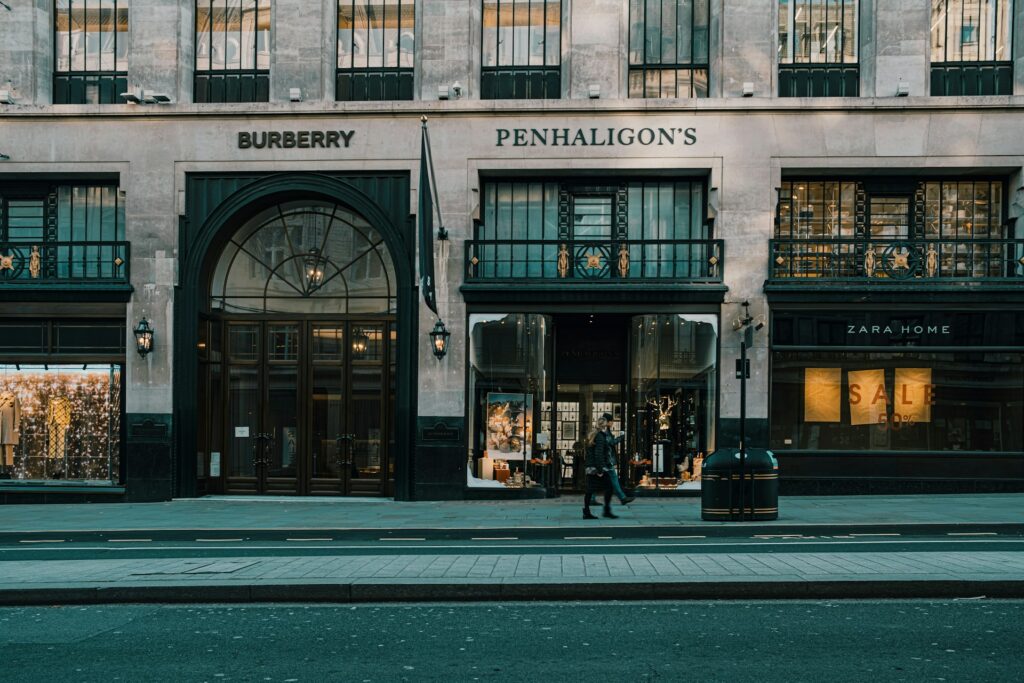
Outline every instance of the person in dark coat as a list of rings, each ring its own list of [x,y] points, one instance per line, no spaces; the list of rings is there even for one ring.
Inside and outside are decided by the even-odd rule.
[[[615,438],[608,427],[613,417],[610,413],[605,413],[596,421],[596,428],[588,435],[586,464],[587,486],[584,500],[583,517],[587,519],[597,519],[590,509],[594,493],[601,489],[604,495],[603,517],[617,518],[610,506],[613,491],[624,505],[635,499],[625,494],[618,479],[617,468],[616,446],[624,440],[624,433]]]

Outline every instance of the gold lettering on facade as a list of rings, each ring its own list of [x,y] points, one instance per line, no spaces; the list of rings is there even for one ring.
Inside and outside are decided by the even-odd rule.
[[[568,275],[569,265],[568,251],[565,244],[561,244],[560,247],[557,260],[557,268],[560,278],[564,278]]]

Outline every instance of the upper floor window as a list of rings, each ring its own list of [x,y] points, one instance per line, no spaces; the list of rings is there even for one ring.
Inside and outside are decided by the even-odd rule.
[[[578,281],[612,279],[714,279],[720,275],[720,244],[711,238],[712,227],[707,218],[705,183],[697,180],[640,180],[610,184],[530,181],[498,181],[485,184],[481,218],[467,252],[469,279],[574,279]]]
[[[1004,182],[986,179],[912,180],[787,180],[781,184],[772,252],[772,277],[879,278],[968,278],[1019,277],[1024,271],[1024,240],[1013,239],[1006,223]]]
[[[0,187],[0,282],[72,280],[127,282],[128,245],[125,241],[125,193],[114,185],[84,185],[12,184]]]
[[[127,64],[129,0],[55,0],[54,40],[55,56],[53,99],[54,104],[107,104],[124,102],[119,95],[127,90]]]
[[[481,98],[486,99],[558,99],[561,94],[561,0],[483,0]]]
[[[415,0],[338,0],[337,66],[336,99],[340,101],[383,100],[413,100],[413,75],[415,39]]]
[[[194,90],[194,98],[197,103],[216,102],[264,102],[269,100],[271,0],[196,0],[196,64]]]
[[[931,95],[1012,95],[1013,73],[1011,50],[1012,0],[932,0],[931,33]]]
[[[858,0],[779,0],[778,22],[779,96],[786,97],[858,96],[859,88],[858,51]]]
[[[708,84],[710,0],[630,0],[629,69],[629,98],[675,98],[708,97]]]

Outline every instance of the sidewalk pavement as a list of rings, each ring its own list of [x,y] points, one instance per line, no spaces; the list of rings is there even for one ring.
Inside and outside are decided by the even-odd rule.
[[[641,498],[627,506],[613,505],[618,519],[582,520],[580,495],[533,501],[465,501],[409,502],[367,498],[250,498],[210,497],[141,504],[9,505],[0,507],[0,543],[28,537],[57,534],[65,540],[133,531],[152,532],[154,540],[194,540],[193,531],[233,533],[246,531],[251,538],[278,538],[290,531],[331,531],[344,538],[372,537],[373,541],[389,532],[419,532],[429,538],[464,538],[468,532],[515,532],[518,537],[561,537],[566,530],[614,530],[624,537],[655,536],[666,533],[697,533],[707,536],[745,536],[757,534],[880,532],[890,530],[906,534],[996,530],[1024,534],[1024,493],[1009,494],[798,497],[780,497],[778,520],[766,522],[706,522],[701,519],[699,498]]]
[[[1024,597],[1024,551],[1016,551],[1024,532],[1024,494],[782,498],[778,522],[702,522],[697,499],[640,499],[626,508],[616,506],[620,519],[581,520],[579,496],[539,501],[398,503],[386,500],[238,499],[208,498],[149,504],[3,506],[0,516],[0,605],[141,602],[312,602],[496,600],[870,598]],[[774,535],[801,535],[799,549],[784,539],[765,538]],[[856,534],[900,534],[902,538],[857,538]],[[189,541],[187,547],[158,546],[160,540]],[[243,541],[282,541],[275,547],[245,545]],[[714,549],[713,535],[731,537]],[[950,534],[963,534],[952,551]],[[531,539],[558,539],[546,544],[530,543]],[[19,559],[3,561],[4,553],[14,553]]]

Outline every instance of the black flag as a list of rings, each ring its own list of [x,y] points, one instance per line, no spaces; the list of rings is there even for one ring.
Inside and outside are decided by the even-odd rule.
[[[436,300],[434,266],[433,225],[434,205],[432,195],[430,148],[427,130],[426,116],[422,120],[421,151],[421,160],[418,199],[419,253],[420,288],[427,306],[438,316],[438,312]]]

